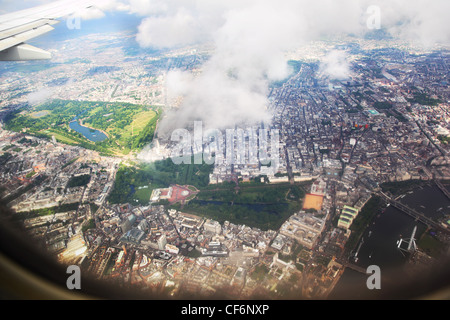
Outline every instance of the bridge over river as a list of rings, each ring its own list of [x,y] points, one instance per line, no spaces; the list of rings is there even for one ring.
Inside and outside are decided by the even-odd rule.
[[[417,221],[419,221],[432,228],[445,233],[450,234],[450,230],[441,225],[440,223],[436,222],[430,218],[425,216],[424,214],[417,211],[394,199],[393,199],[381,191],[376,194],[389,203],[394,207],[411,216]]]

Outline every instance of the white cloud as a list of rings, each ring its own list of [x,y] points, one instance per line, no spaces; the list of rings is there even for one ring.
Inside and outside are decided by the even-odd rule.
[[[288,50],[294,49],[310,41],[349,33],[361,36],[370,31],[367,26],[368,15],[367,10],[370,6],[379,6],[381,27],[400,39],[413,40],[420,44],[430,45],[436,42],[450,43],[450,37],[447,19],[450,9],[450,1],[445,0],[234,0],[102,0],[97,6],[102,10],[125,10],[143,17],[136,38],[142,47],[169,48],[208,42],[212,43],[215,49],[211,57],[203,66],[201,75],[194,77],[188,73],[169,73],[167,86],[170,94],[181,94],[184,98],[182,106],[172,115],[163,120],[160,127],[167,129],[181,127],[193,120],[203,120],[206,125],[222,128],[231,126],[240,121],[259,121],[268,119],[267,102],[268,82],[285,78],[289,71],[283,54]],[[321,63],[323,73],[333,79],[345,79],[350,75],[348,63],[343,52],[330,52]],[[0,1],[0,3],[12,3],[7,0]]]
[[[101,10],[106,11],[130,11],[131,7],[128,1],[112,0],[99,0],[95,2],[95,7]]]
[[[195,78],[186,74],[168,74],[168,90],[173,94],[178,93],[184,97],[182,107],[162,122],[160,129],[180,128],[194,120],[202,120],[206,125],[221,128],[230,127],[241,121],[258,122],[269,118],[267,111],[267,91],[269,81],[282,79],[289,73],[284,54],[287,50],[299,47],[307,41],[349,33],[361,36],[370,31],[367,27],[367,7],[374,5],[379,6],[381,15],[381,27],[402,39],[415,40],[425,44],[437,41],[449,41],[450,31],[445,26],[450,0],[434,0],[432,5],[422,0],[245,0],[238,1],[234,0],[156,0],[152,1],[129,0],[130,10],[146,17],[139,28],[137,40],[142,46],[159,48],[176,47],[208,41],[215,45],[215,50],[209,61],[204,64],[201,75]],[[322,61],[322,73],[333,79],[347,79],[351,73],[344,52],[330,52]]]
[[[333,50],[328,52],[322,60],[320,64],[320,71],[327,77],[331,80],[344,80],[350,78],[350,65],[347,59],[347,55],[345,51],[339,50]]]
[[[38,105],[48,100],[52,97],[53,93],[49,88],[43,88],[39,90],[31,93],[27,95],[27,99],[29,104],[33,106]]]
[[[180,8],[174,16],[164,16],[144,19],[139,27],[136,39],[142,47],[151,47],[168,48],[186,45],[204,40],[201,27],[196,19],[184,8]]]
[[[80,10],[79,10],[75,13],[74,14],[75,17],[78,17],[84,20],[88,20],[97,19],[101,18],[105,16],[104,12],[98,8],[94,8],[84,8]]]
[[[394,36],[400,39],[405,39],[414,41],[418,44],[428,46],[437,43],[449,44],[450,40],[450,29],[448,26],[448,14],[450,11],[450,1],[444,0],[378,0],[373,2],[381,8],[381,24]]]

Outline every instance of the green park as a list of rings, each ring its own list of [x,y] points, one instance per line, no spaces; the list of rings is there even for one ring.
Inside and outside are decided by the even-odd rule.
[[[44,138],[50,139],[54,138],[61,143],[79,146],[101,152],[105,154],[119,156],[126,155],[134,151],[138,151],[153,140],[157,124],[161,114],[161,110],[155,107],[118,102],[104,102],[61,100],[52,100],[36,106],[29,106],[28,108],[19,110],[8,115],[5,120],[7,130],[22,132]],[[82,134],[72,129],[69,124],[76,120],[83,126],[87,127],[92,132],[98,131],[103,133],[107,138],[101,141],[94,141],[87,138]]]

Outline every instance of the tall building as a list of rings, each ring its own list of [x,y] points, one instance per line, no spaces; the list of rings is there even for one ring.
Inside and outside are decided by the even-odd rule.
[[[121,224],[122,233],[125,233],[131,230],[132,226],[136,220],[136,217],[132,214],[131,214],[124,219]]]
[[[165,245],[166,247],[167,241],[166,237],[163,233],[158,239],[157,242],[159,251],[160,250],[165,250]]]
[[[208,231],[216,234],[220,234],[222,230],[219,222],[214,220],[208,219],[204,224],[203,226],[205,231]]]
[[[144,232],[148,230],[149,226],[147,221],[148,220],[144,219],[139,223],[137,228]]]
[[[128,231],[125,234],[124,233],[120,239],[121,242],[128,243],[139,244],[144,236],[145,234],[142,230],[135,228],[132,229]]]

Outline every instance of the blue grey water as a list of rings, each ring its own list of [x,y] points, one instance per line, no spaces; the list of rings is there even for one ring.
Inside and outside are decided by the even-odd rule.
[[[77,132],[82,134],[85,138],[93,142],[99,142],[103,141],[107,139],[107,136],[102,132],[98,130],[93,130],[84,126],[80,125],[78,121],[75,120],[69,123],[69,127]]]
[[[362,239],[357,247],[361,244],[357,262],[352,260],[353,263],[365,269],[370,265],[378,265],[382,271],[398,269],[404,265],[407,259],[397,247],[397,241],[401,238],[409,238],[415,226],[417,227],[416,239],[420,239],[420,237],[426,230],[426,226],[421,223],[416,222],[413,218],[395,208],[390,206],[381,214],[375,217],[363,234]],[[444,213],[448,213],[450,208],[450,201],[441,191],[437,186],[433,185],[417,188],[412,193],[408,193],[400,200],[404,203],[429,217],[434,218],[441,217]],[[356,272],[347,268],[333,291],[329,297],[333,299],[338,298],[345,288],[349,286],[354,286],[367,291],[366,282],[368,275]],[[392,282],[396,279],[390,279]]]

